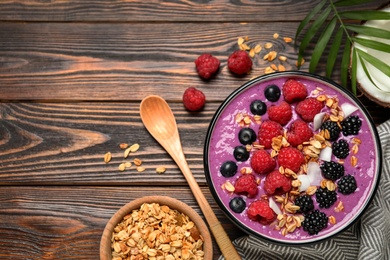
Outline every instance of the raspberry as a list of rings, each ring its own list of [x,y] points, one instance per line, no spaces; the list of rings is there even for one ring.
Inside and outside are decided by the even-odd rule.
[[[357,135],[360,130],[362,123],[361,119],[357,116],[350,116],[346,118],[341,122],[342,130],[344,136],[353,135]]]
[[[284,125],[286,124],[291,120],[292,116],[292,111],[291,107],[287,102],[283,101],[278,105],[273,105],[268,108],[268,115],[270,120],[277,122],[282,125]]]
[[[251,70],[252,66],[252,61],[250,57],[246,51],[242,50],[237,50],[230,55],[227,62],[228,62],[228,67],[230,71],[238,75],[246,74],[247,73]]]
[[[292,147],[283,147],[280,151],[277,159],[279,166],[290,169],[291,170],[296,173],[300,170],[300,167],[305,161],[304,155],[296,148]]]
[[[338,179],[344,175],[345,170],[343,165],[337,162],[332,161],[328,162],[324,161],[320,166],[321,171],[323,175],[326,179],[333,180],[333,181]]]
[[[311,129],[307,123],[302,120],[298,119],[292,123],[288,132],[287,133],[287,139],[290,144],[291,145],[296,147],[304,142],[309,141],[310,139],[313,135],[313,133]]]
[[[337,198],[337,194],[335,191],[331,191],[326,188],[325,186],[325,188],[319,187],[321,188],[318,188],[315,194],[316,194],[316,200],[319,205],[320,208],[329,208],[336,202]]]
[[[352,175],[348,174],[340,178],[340,179],[337,183],[338,191],[343,194],[347,195],[352,193],[357,189],[357,185],[356,180]]]
[[[316,99],[317,98],[309,97],[304,100],[299,102],[296,107],[296,111],[301,117],[304,121],[308,122],[312,122],[316,114],[320,113],[320,112],[324,106],[324,104]]]
[[[297,102],[303,100],[307,97],[308,94],[307,89],[302,83],[294,79],[288,79],[284,84],[282,89],[283,91],[284,98],[286,102],[291,103]]]
[[[314,210],[314,211],[304,216],[304,220],[302,224],[303,229],[311,235],[318,234],[318,232],[327,227],[328,223],[328,218],[325,213],[321,212],[318,210]]]
[[[326,121],[321,125],[321,129],[324,130],[328,130],[329,134],[329,138],[326,134],[325,137],[326,139],[332,141],[333,141],[337,140],[341,131],[341,130],[337,122],[331,121]]]
[[[280,191],[283,193],[289,192],[291,189],[291,179],[288,177],[282,174],[277,170],[273,171],[267,175],[264,184],[264,191],[269,195],[271,195]]]
[[[306,213],[314,209],[314,204],[312,199],[311,196],[307,195],[304,195],[297,197],[294,202],[294,204],[300,207],[299,212]]]
[[[265,226],[275,220],[277,216],[275,212],[270,208],[268,200],[262,199],[261,200],[257,200],[251,203],[247,211],[248,217],[252,220],[257,221]]]
[[[265,120],[260,126],[258,134],[259,144],[264,146],[266,150],[271,148],[272,141],[272,138],[276,137],[283,134],[283,130],[282,126],[278,123],[270,120]]]
[[[203,107],[205,103],[205,96],[202,91],[195,89],[197,88],[191,87],[187,89],[186,90],[183,95],[183,103],[186,109],[187,109],[190,111],[197,111],[203,108]]]
[[[205,79],[208,79],[212,77],[218,70],[220,65],[220,61],[215,57],[210,54],[201,54],[195,61],[196,68],[199,76]]]
[[[244,174],[246,175],[241,175],[236,181],[235,186],[234,184],[236,194],[245,194],[249,196],[247,197],[253,197],[257,195],[258,189],[256,179],[254,175],[252,174]]]
[[[276,163],[275,161],[267,151],[263,150],[258,150],[252,155],[251,160],[251,166],[254,171],[259,174],[266,174],[272,171],[276,167]]]

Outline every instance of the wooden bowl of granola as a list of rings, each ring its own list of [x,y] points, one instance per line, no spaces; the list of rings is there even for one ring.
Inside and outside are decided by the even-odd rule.
[[[203,259],[212,259],[212,240],[208,228],[200,215],[188,205],[176,199],[165,196],[146,196],[132,201],[125,205],[116,212],[108,222],[103,232],[100,244],[100,259],[104,260],[109,259],[117,260],[126,259],[131,256],[143,256],[139,259],[147,259],[150,257],[157,257],[156,259],[176,259],[190,259],[191,255],[203,256]]]
[[[299,245],[323,241],[345,230],[360,217],[373,199],[380,179],[382,159],[379,137],[372,119],[365,108],[354,95],[334,82],[320,76],[299,71],[289,71],[269,74],[250,80],[232,93],[220,106],[212,119],[206,136],[204,152],[204,166],[206,178],[215,200],[233,223],[249,234],[278,244]]]

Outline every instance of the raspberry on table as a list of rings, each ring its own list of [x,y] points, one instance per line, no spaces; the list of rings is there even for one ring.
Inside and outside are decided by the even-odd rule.
[[[332,141],[334,141],[338,139],[340,134],[341,130],[337,122],[332,121],[328,120],[323,123],[320,128],[322,130],[327,130],[329,133],[329,138],[326,134],[325,137],[326,139]]]
[[[274,170],[266,176],[264,183],[264,187],[263,188],[266,193],[266,194],[270,195],[281,192],[284,193],[288,192],[291,190],[292,184],[291,186],[292,181],[290,178],[282,174],[277,170]]]
[[[357,189],[357,185],[355,177],[349,174],[340,178],[340,179],[337,183],[338,191],[343,194],[346,195],[353,193]]]
[[[252,155],[251,160],[251,167],[256,173],[261,174],[266,174],[272,171],[276,166],[276,162],[274,158],[272,158],[270,154],[265,150],[258,150]]]
[[[331,191],[326,188],[327,187],[323,188],[321,187],[319,188],[318,188],[315,194],[316,194],[316,200],[319,205],[320,208],[330,208],[337,200],[337,195],[336,191]]]
[[[270,149],[272,144],[272,138],[279,136],[283,134],[283,130],[282,126],[278,123],[274,121],[268,120],[265,121],[264,120],[260,126],[258,134],[259,144],[264,146],[266,150],[267,149]]]
[[[252,220],[257,221],[262,224],[265,225],[269,224],[276,219],[277,216],[275,212],[270,208],[269,203],[268,201],[264,199],[260,199],[255,201],[250,204],[247,211],[248,217]]]
[[[320,113],[323,107],[324,107],[324,103],[312,97],[308,97],[298,103],[295,109],[298,115],[300,115],[303,120],[307,122],[312,122],[316,114]]]
[[[343,165],[339,163],[334,161],[330,161],[328,162],[324,161],[320,166],[321,171],[323,175],[326,179],[333,180],[333,181],[338,179],[344,175],[345,170]]]
[[[342,139],[338,141],[332,143],[332,152],[336,157],[340,159],[344,159],[348,156],[350,151],[349,150],[349,146],[346,140]]]
[[[258,191],[258,185],[255,176],[252,174],[243,174],[245,175],[241,175],[236,181],[234,185],[235,191],[233,191],[237,194],[244,194],[248,196],[249,197],[254,197],[257,195]]]
[[[183,103],[186,109],[188,109],[190,111],[197,111],[203,108],[204,105],[206,100],[205,96],[203,92],[193,87],[191,87],[186,89],[183,95]]]
[[[346,118],[341,122],[342,130],[344,136],[353,135],[357,135],[360,130],[362,123],[361,119],[357,116],[350,116]]]
[[[299,211],[297,212],[307,213],[312,210],[314,209],[314,204],[312,199],[311,196],[307,195],[304,195],[297,197],[294,202],[294,204],[300,207]]]
[[[278,164],[284,168],[287,168],[291,170],[296,173],[299,172],[300,168],[303,163],[305,163],[305,158],[301,151],[300,151],[296,148],[290,146],[288,147],[283,147],[279,152],[277,159]]]
[[[268,108],[268,115],[270,120],[277,122],[282,125],[284,125],[288,123],[291,120],[292,116],[292,109],[290,105],[287,102],[283,101],[281,103],[277,105],[273,105]]]
[[[304,142],[309,141],[312,136],[313,136],[313,133],[311,129],[307,123],[300,119],[297,119],[292,123],[288,132],[287,133],[287,139],[290,144],[291,145],[295,147],[303,143]]]
[[[240,75],[248,73],[252,68],[252,61],[250,57],[246,51],[242,50],[237,50],[230,55],[227,62],[228,63],[228,67],[230,71],[238,75]]]
[[[311,235],[313,235],[317,234],[323,229],[327,227],[328,223],[328,218],[325,213],[322,212],[318,210],[315,210],[310,213],[305,215],[302,224],[303,229]]]
[[[302,83],[294,79],[288,79],[284,84],[282,88],[284,98],[286,102],[291,103],[297,102],[303,100],[307,97],[308,93],[306,86]]]
[[[219,59],[215,57],[210,54],[205,53],[205,54],[200,55],[195,61],[196,68],[199,76],[203,78],[204,79],[209,79],[213,76],[215,75],[219,68],[220,64],[220,63]]]

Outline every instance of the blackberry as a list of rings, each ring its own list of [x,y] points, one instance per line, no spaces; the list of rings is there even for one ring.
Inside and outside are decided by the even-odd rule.
[[[333,141],[337,140],[340,134],[341,130],[337,123],[332,121],[326,121],[321,125],[321,129],[324,130],[328,130],[329,132],[329,138],[325,138],[328,140]],[[328,137],[327,135],[326,137]]]
[[[300,207],[299,212],[306,213],[314,209],[314,204],[312,199],[311,196],[307,195],[302,195],[304,196],[300,196],[295,199],[294,204]]]
[[[230,177],[234,176],[237,172],[238,167],[237,164],[233,161],[229,161],[231,160],[227,161],[226,161],[221,165],[220,170],[221,174],[225,177]]]
[[[349,152],[349,147],[348,142],[342,139],[338,141],[333,143],[332,146],[332,151],[335,156],[340,159],[344,159],[348,156],[350,151]]]
[[[252,144],[255,140],[256,142],[257,135],[253,129],[249,128],[242,128],[239,132],[238,136],[240,143],[244,145],[248,144]]]
[[[357,116],[350,116],[346,118],[341,122],[342,130],[344,136],[353,135],[357,135],[361,127],[362,123],[361,119]]]
[[[305,216],[304,220],[302,223],[303,230],[307,232],[311,235],[317,234],[323,229],[327,227],[328,223],[328,218],[325,213],[322,212],[318,210],[314,210],[314,211],[306,215]]]
[[[336,191],[331,191],[326,188],[327,187],[323,188],[318,188],[316,192],[316,197],[317,203],[318,203],[320,208],[329,208],[335,203],[337,199],[337,195]]]
[[[281,93],[281,91],[279,87],[275,85],[268,85],[264,91],[265,96],[269,101],[274,102],[279,100]]]
[[[351,175],[349,174],[344,176],[337,182],[338,190],[339,192],[346,195],[353,193],[357,188],[357,186],[356,179]]]
[[[333,181],[338,179],[343,176],[344,176],[344,171],[345,173],[344,167],[342,164],[332,161],[328,162],[324,161],[320,166],[321,171],[323,175],[326,179],[333,180]]]

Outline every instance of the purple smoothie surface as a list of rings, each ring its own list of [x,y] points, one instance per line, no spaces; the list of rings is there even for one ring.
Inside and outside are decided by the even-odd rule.
[[[236,114],[244,114],[253,119],[249,104],[254,100],[262,100],[267,106],[276,105],[283,101],[283,93],[278,101],[274,102],[268,101],[264,95],[264,89],[271,84],[277,85],[281,90],[284,83],[287,79],[294,78],[304,84],[307,88],[309,96],[317,97],[318,95],[325,94],[329,97],[337,97],[340,105],[344,103],[348,103],[358,107],[353,99],[328,82],[302,75],[287,74],[271,76],[241,88],[241,91],[236,91],[232,97],[217,111],[218,117],[209,133],[209,140],[207,144],[208,157],[207,161],[210,185],[216,199],[234,222],[239,223],[244,230],[249,230],[249,233],[259,233],[263,237],[275,241],[290,243],[301,243],[317,241],[330,236],[347,226],[359,216],[367,205],[373,195],[374,189],[378,180],[379,154],[373,127],[367,115],[360,108],[350,115],[356,115],[363,121],[359,134],[346,136],[341,133],[339,138],[348,141],[350,149],[352,145],[352,138],[357,138],[361,140],[357,154],[350,153],[344,160],[345,175],[350,174],[354,176],[358,187],[354,193],[345,196],[337,191],[337,200],[335,204],[327,209],[319,207],[313,195],[315,208],[323,212],[328,216],[334,216],[337,222],[336,224],[330,224],[316,235],[310,235],[301,227],[286,235],[282,235],[280,230],[275,229],[273,225],[263,225],[256,221],[249,219],[246,212],[249,205],[254,201],[265,195],[263,188],[263,183],[266,175],[251,173],[261,180],[258,186],[258,195],[252,199],[244,195],[238,195],[221,188],[228,181],[234,184],[237,178],[241,175],[240,170],[244,167],[250,167],[250,158],[243,162],[237,162],[233,155],[234,147],[241,145],[238,136],[241,127],[236,120]],[[227,160],[235,161],[239,169],[233,177],[224,177],[220,172],[221,165]],[[246,201],[246,209],[240,213],[235,213],[229,206],[230,199],[240,196]],[[300,116],[295,113],[296,103],[292,103],[293,117],[284,127],[288,129],[291,123]],[[261,123],[252,120],[250,124],[245,127],[251,127],[257,134]],[[341,200],[345,209],[336,213],[335,208]],[[357,165],[352,166],[349,159],[353,154],[358,160]],[[261,121],[269,120],[267,113],[261,116]],[[325,105],[321,112],[329,112],[329,108]],[[339,160],[332,155],[332,162]],[[323,90],[319,93],[315,93],[319,88]],[[313,121],[309,125],[313,130]],[[313,132],[319,133],[319,130]]]

